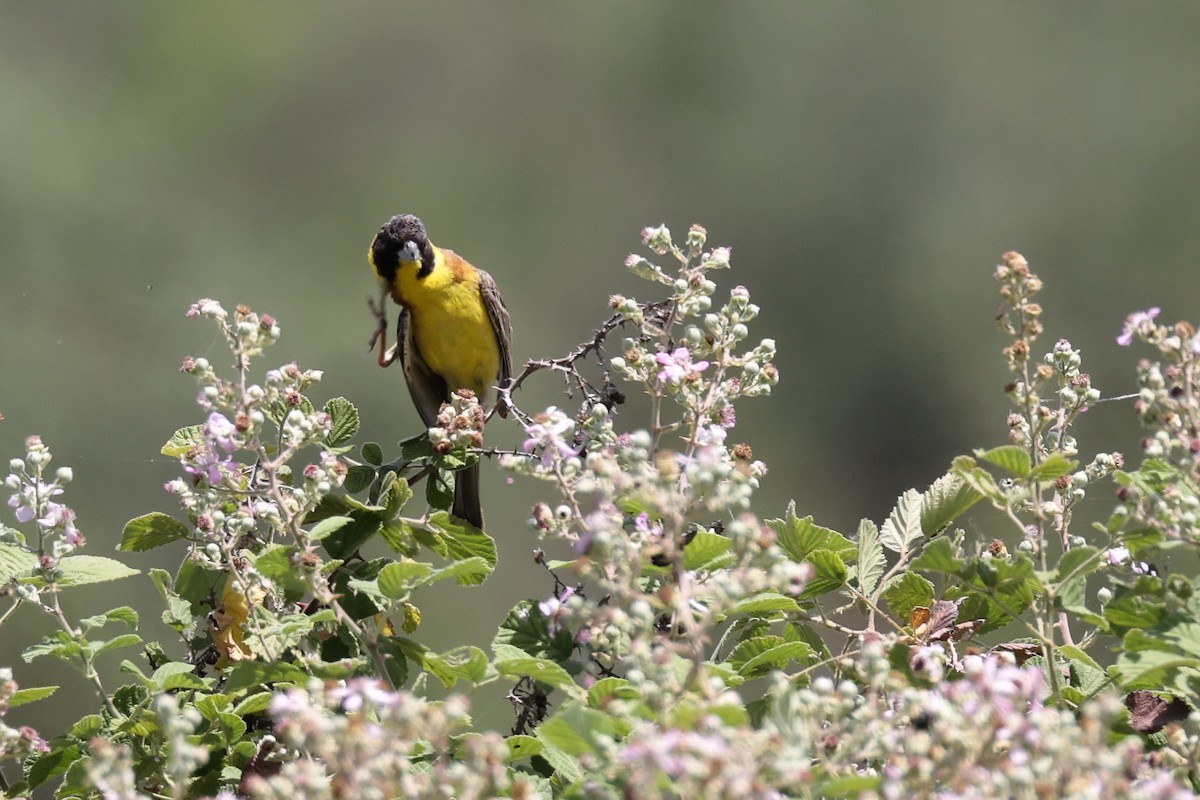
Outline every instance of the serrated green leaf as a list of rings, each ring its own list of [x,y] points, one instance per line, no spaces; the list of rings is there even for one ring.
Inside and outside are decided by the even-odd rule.
[[[575,703],[570,703],[561,711],[543,722],[537,729],[537,738],[547,745],[575,757],[593,752],[603,752],[602,748],[611,743],[616,734],[617,728],[615,720],[607,714]]]
[[[168,662],[155,670],[148,680],[157,688],[162,689],[164,681],[168,678],[176,675],[187,674],[194,674],[197,666],[183,662]]]
[[[535,756],[541,754],[544,748],[543,743],[534,736],[522,735],[513,735],[506,738],[505,742],[508,749],[508,762],[511,763],[518,760]]]
[[[912,544],[919,540],[923,535],[921,520],[921,510],[922,504],[921,493],[911,489],[904,492],[898,500],[896,506],[882,526],[879,533],[880,540],[883,546],[896,553],[903,555],[908,552]]]
[[[312,541],[319,542],[346,526],[354,523],[353,517],[342,515],[335,515],[323,519],[315,525],[308,533],[308,538]]]
[[[877,526],[869,518],[860,521],[857,533],[858,552],[854,572],[854,577],[860,592],[868,596],[875,590],[886,566],[886,562]]]
[[[784,641],[780,637],[766,636],[741,642],[730,656],[729,661],[741,675],[747,678],[761,677],[775,670],[782,670],[793,661],[804,663],[813,653],[806,643],[799,641]]]
[[[798,610],[798,603],[794,598],[771,591],[765,591],[739,600],[730,610],[729,614],[761,615],[776,612],[793,612]]]
[[[327,446],[335,447],[343,445],[355,436],[358,432],[360,423],[358,410],[350,401],[343,397],[330,398],[324,406],[324,411],[331,416],[331,427],[325,438]]]
[[[924,571],[939,572],[952,575],[959,575],[967,564],[956,555],[954,546],[949,540],[943,537],[930,542],[912,563],[911,568],[916,571]]]
[[[600,709],[607,707],[614,700],[630,701],[641,699],[641,692],[625,679],[609,676],[596,681],[587,691],[587,702],[590,707]]]
[[[123,606],[108,611],[103,615],[107,621],[116,622],[123,622],[131,628],[136,629],[139,623],[139,613],[131,607]]]
[[[194,448],[204,446],[204,425],[192,425],[177,430],[159,451],[165,456],[172,458],[181,458]]]
[[[935,597],[934,585],[922,576],[914,572],[905,572],[888,582],[881,595],[895,617],[906,625],[913,608],[920,606],[930,607]]]
[[[522,657],[498,659],[495,666],[500,675],[512,677],[528,677],[562,691],[569,696],[582,697],[584,693],[567,671],[557,663],[544,658]]]
[[[810,516],[801,519],[796,516],[794,500],[788,504],[784,519],[767,520],[767,524],[776,532],[779,545],[793,561],[800,562],[806,561],[811,553],[819,549],[827,550],[837,553],[843,560],[853,558],[857,551],[856,545],[840,533],[815,524]]]
[[[1053,453],[1034,468],[1030,474],[1031,479],[1039,481],[1051,481],[1063,475],[1073,472],[1078,465],[1078,461],[1072,460],[1059,453]]]
[[[849,571],[840,555],[830,550],[818,550],[809,554],[808,561],[814,568],[814,574],[805,584],[801,596],[805,599],[821,595],[839,588],[845,584],[849,576]]]
[[[232,710],[232,712],[242,717],[263,712],[269,708],[274,696],[272,692],[264,691],[251,694],[238,703]]]
[[[117,560],[104,557],[85,555],[74,555],[62,558],[58,563],[61,575],[57,582],[59,585],[74,586],[110,582],[140,574],[139,570],[134,569]]]
[[[473,586],[482,583],[491,572],[491,568],[484,558],[476,556],[462,559],[442,568],[435,570],[430,576],[430,584],[453,577],[459,586]]]
[[[57,686],[48,686],[46,687],[31,687],[18,690],[9,697],[7,701],[7,706],[9,709],[18,707],[25,704],[47,698],[55,693],[59,687]]]
[[[203,678],[190,672],[188,673],[179,673],[168,676],[163,680],[159,688],[163,691],[192,690],[202,691],[210,689],[215,681],[211,678]]]
[[[462,646],[441,654],[426,653],[422,662],[423,667],[441,681],[444,688],[450,689],[461,679],[476,685],[481,684],[495,675],[487,656],[480,648],[471,646]]]
[[[298,564],[301,554],[300,548],[294,546],[272,545],[255,557],[253,563],[258,570],[284,590],[289,601],[295,601],[307,593],[309,586],[298,571]]]
[[[1089,546],[1079,546],[1066,551],[1062,556],[1057,567],[1054,581],[1058,584],[1055,599],[1057,608],[1077,613],[1092,614],[1085,606],[1087,575],[1099,568],[1101,562],[1096,548]]]
[[[988,450],[976,450],[974,453],[976,457],[1007,471],[1019,478],[1025,479],[1030,477],[1032,465],[1030,456],[1028,451],[1018,445],[1005,445]]]
[[[499,656],[500,648],[506,646],[512,647],[527,655],[548,658],[560,664],[569,662],[574,655],[575,643],[569,631],[559,627],[551,634],[549,621],[533,601],[522,601],[513,608],[502,623],[492,642],[493,652]]]
[[[383,596],[393,600],[400,599],[406,596],[415,588],[428,582],[434,571],[433,567],[426,563],[405,559],[386,565],[380,572],[378,578],[378,587]]]
[[[282,662],[270,662],[242,661],[233,666],[229,673],[229,678],[223,690],[231,694],[246,689],[276,683],[289,683],[303,685],[308,677],[306,673],[294,665]]]
[[[142,638],[136,634],[131,633],[115,637],[112,639],[101,641],[95,641],[90,643],[93,656],[97,656],[103,653],[122,648],[136,646],[143,644]]]
[[[339,526],[322,538],[321,545],[332,558],[344,560],[354,555],[365,544],[380,531],[382,524],[382,512],[355,509],[349,512],[348,516],[352,519],[352,523]]]
[[[690,571],[702,569],[714,569],[724,561],[732,548],[732,541],[727,537],[707,531],[702,530],[697,532],[690,542],[683,548],[684,562],[684,568]]]
[[[443,511],[432,514],[426,524],[410,526],[418,542],[447,559],[453,561],[460,561],[475,557],[482,558],[488,567],[488,574],[494,569],[497,562],[495,541],[489,535],[470,525],[454,519],[447,513]],[[479,578],[471,586],[483,581]]]
[[[5,583],[14,578],[21,578],[29,575],[39,562],[36,555],[18,546],[7,543],[0,543],[0,583]]]
[[[123,529],[122,540],[117,549],[121,551],[145,551],[186,538],[190,532],[187,526],[166,514],[153,512],[128,521]]]
[[[26,779],[30,788],[36,788],[48,780],[65,772],[82,754],[79,745],[72,745],[61,749],[55,748],[38,756],[32,756],[26,764]]]
[[[939,478],[922,494],[920,519],[923,533],[927,536],[932,536],[940,531],[982,499],[983,495],[966,481],[960,473],[953,470]]]

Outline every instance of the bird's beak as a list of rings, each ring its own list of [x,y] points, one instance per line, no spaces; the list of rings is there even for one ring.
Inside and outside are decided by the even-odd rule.
[[[421,255],[416,243],[412,241],[406,241],[403,246],[400,255],[400,261],[409,262],[421,262]]]

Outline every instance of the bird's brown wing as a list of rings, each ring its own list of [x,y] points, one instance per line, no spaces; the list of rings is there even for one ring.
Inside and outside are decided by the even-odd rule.
[[[506,387],[512,376],[512,365],[511,346],[512,330],[510,316],[493,278],[485,270],[477,270],[479,274],[479,284],[482,300],[499,346],[500,362],[499,387]],[[501,416],[507,416],[507,409],[502,403],[499,409]]]
[[[440,407],[448,398],[448,389],[445,381],[430,369],[416,347],[408,310],[402,308],[398,319],[396,332],[399,358],[413,402],[426,428],[434,426]]]

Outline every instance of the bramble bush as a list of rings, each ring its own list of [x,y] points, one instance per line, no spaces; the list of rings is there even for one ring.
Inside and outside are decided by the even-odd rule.
[[[25,661],[51,657],[73,663],[95,690],[97,702],[65,732],[0,726],[0,793],[19,798],[42,786],[65,798],[713,797],[1192,797],[1200,787],[1200,598],[1195,579],[1168,569],[1172,554],[1196,550],[1200,443],[1200,338],[1190,324],[1159,325],[1157,309],[1131,314],[1117,343],[1146,345],[1133,406],[1146,430],[1137,458],[1082,452],[1073,424],[1100,396],[1065,338],[1041,353],[1040,281],[1020,255],[1007,252],[997,268],[1011,403],[1005,443],[957,457],[929,488],[908,490],[881,524],[865,519],[847,536],[789,508],[763,519],[754,498],[767,469],[734,434],[738,406],[776,387],[775,342],[749,337],[758,309],[740,285],[720,296],[714,278],[731,267],[728,248],[708,248],[704,229],[692,227],[681,244],[661,226],[642,232],[650,257],[630,256],[625,265],[666,297],[649,302],[618,296],[593,337],[561,357],[530,361],[501,394],[525,438],[511,453],[481,448],[484,411],[469,393],[457,394],[428,433],[403,441],[391,462],[377,443],[353,444],[360,424],[354,404],[341,397],[313,402],[322,373],[291,364],[259,374],[254,362],[281,333],[271,316],[202,299],[188,313],[220,328],[234,357],[231,372],[202,358],[186,358],[183,370],[199,383],[202,421],[179,430],[163,448],[182,468],[165,488],[179,508],[129,521],[119,551],[169,547],[184,553],[180,569],[141,576],[118,559],[90,555],[65,498],[71,469],[52,469],[48,444],[33,436],[5,479],[14,527],[0,526],[1,626],[21,608],[45,613],[54,630],[19,653]],[[543,592],[508,611],[487,650],[469,643],[438,653],[421,642],[421,588],[439,581],[475,586],[498,569],[494,539],[448,515],[454,470],[491,455],[513,476],[545,486],[527,524],[551,553],[534,551],[547,576]],[[58,600],[79,585],[148,577],[178,642],[145,642],[137,633],[140,610],[119,608],[70,620]],[[480,730],[469,715],[472,693],[505,691],[515,710],[511,731]],[[524,382],[546,372],[566,382],[572,408],[523,409],[519,401]],[[49,697],[57,687],[16,687],[10,669],[0,669],[0,713]],[[95,664],[119,650],[125,685],[108,685]],[[618,414],[627,393],[647,395],[648,419]],[[987,523],[958,524],[978,503],[996,510]]]

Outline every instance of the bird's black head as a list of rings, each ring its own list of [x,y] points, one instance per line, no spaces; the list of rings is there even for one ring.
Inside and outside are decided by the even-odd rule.
[[[390,285],[394,280],[401,263],[420,263],[417,278],[428,276],[434,266],[434,253],[423,224],[415,215],[396,215],[384,224],[374,239],[369,254],[370,260],[377,274]]]

